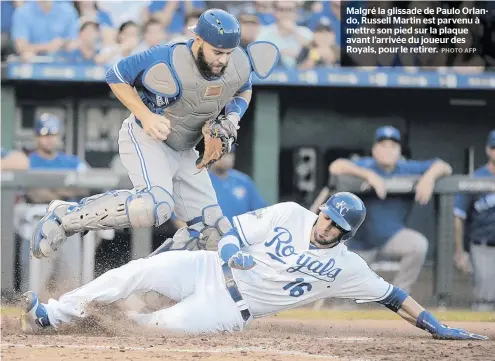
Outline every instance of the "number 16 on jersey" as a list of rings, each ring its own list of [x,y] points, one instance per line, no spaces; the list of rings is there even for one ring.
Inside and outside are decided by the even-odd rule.
[[[290,296],[294,297],[298,297],[302,295],[307,291],[311,291],[312,287],[313,286],[309,283],[305,283],[303,278],[296,278],[296,280],[287,284],[283,287],[283,290],[290,290]]]

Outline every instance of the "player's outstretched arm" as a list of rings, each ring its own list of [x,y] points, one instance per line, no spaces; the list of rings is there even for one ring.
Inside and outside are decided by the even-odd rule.
[[[429,332],[434,338],[450,340],[488,340],[488,337],[482,335],[474,334],[459,328],[451,328],[441,323],[429,312],[404,291],[399,288],[394,286],[393,290],[387,298],[379,302],[398,314],[407,321],[419,328]]]

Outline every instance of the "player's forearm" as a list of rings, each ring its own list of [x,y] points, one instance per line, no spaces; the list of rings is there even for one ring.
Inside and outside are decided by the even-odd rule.
[[[464,330],[460,329],[450,328],[444,325],[403,290],[395,286],[394,287],[387,297],[377,302],[384,305],[389,309],[395,312],[408,322],[423,330],[428,332],[438,338],[451,339],[473,339],[486,340],[487,338],[481,335],[471,334]]]
[[[36,44],[30,44],[27,40],[23,39],[19,39],[14,42],[17,53],[19,54],[27,52],[37,54],[41,52],[48,52],[50,43]]]
[[[237,127],[241,119],[247,110],[249,106],[251,100],[252,94],[252,90],[246,90],[238,94],[227,103],[225,107],[225,114],[228,119]]]
[[[395,312],[405,320],[415,326],[434,334],[440,326],[439,320],[437,320],[409,295],[404,291],[394,286],[394,290],[388,298],[380,302],[390,309]]]
[[[48,189],[32,189],[27,192],[27,196],[31,202],[36,203],[47,203],[55,199],[59,198],[57,193],[55,191]]]
[[[111,50],[98,53],[94,58],[95,63],[98,64],[106,64],[110,62],[110,60],[119,55],[123,52],[120,46],[116,46],[111,49]]]
[[[455,235],[455,240],[456,252],[460,253],[463,251],[464,247],[463,241],[464,231],[464,221],[460,218],[456,216],[454,221]]]
[[[419,316],[425,309],[410,296],[407,296],[407,297],[403,302],[400,309],[398,310],[398,314],[409,322],[413,322],[413,324],[416,324],[416,322]]]
[[[442,177],[452,174],[452,168],[449,164],[442,160],[436,160],[431,166],[424,174],[423,177],[429,177],[433,180],[436,180]]]
[[[348,175],[355,176],[361,178],[365,180],[368,179],[369,173],[372,172],[368,169],[361,167],[346,159],[340,158],[331,163],[329,169],[330,173],[336,175]]]
[[[170,23],[172,18],[176,11],[178,7],[178,3],[174,1],[171,1],[166,4],[163,10],[152,14],[152,17],[159,21],[164,27],[168,27]]]
[[[144,119],[148,114],[149,116],[150,111],[142,101],[138,94],[135,91],[132,86],[124,83],[114,83],[109,85],[113,92],[123,105],[140,120]]]
[[[234,254],[240,250],[240,240],[237,231],[234,229],[232,229],[224,235],[220,240],[218,244],[218,253],[221,259],[226,263]]]

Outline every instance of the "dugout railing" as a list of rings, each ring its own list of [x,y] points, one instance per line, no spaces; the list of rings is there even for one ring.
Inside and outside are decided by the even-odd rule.
[[[115,189],[130,189],[132,185],[127,175],[119,174],[106,170],[91,170],[83,173],[73,172],[35,171],[2,171],[1,176],[1,290],[3,299],[11,299],[14,295],[14,266],[15,254],[13,208],[18,192],[31,188],[76,188],[94,190],[94,193]],[[453,208],[455,194],[460,193],[495,192],[495,177],[473,178],[463,175],[455,175],[438,180],[435,186],[433,202],[436,208],[436,238],[435,267],[433,287],[434,296],[439,305],[449,306],[454,285],[454,266],[453,262],[454,248],[454,223]],[[152,249],[152,234],[150,229],[133,230],[132,237],[132,259],[143,257],[150,253]],[[359,194],[373,191],[360,179],[348,176],[333,176],[331,180],[330,189],[337,191],[349,191]],[[389,194],[404,194],[413,192],[418,177],[397,177],[384,180]],[[84,282],[92,278],[95,244],[91,234],[83,242],[84,254],[83,263]]]

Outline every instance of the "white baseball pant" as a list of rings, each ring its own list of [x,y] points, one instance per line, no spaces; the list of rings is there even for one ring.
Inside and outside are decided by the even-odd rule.
[[[241,331],[245,325],[239,309],[227,290],[219,256],[216,252],[204,251],[172,251],[159,254],[147,259],[135,260],[119,268],[109,271],[85,285],[61,296],[58,300],[50,299],[46,305],[50,323],[56,327],[63,323],[68,323],[80,317],[85,317],[84,310],[90,302],[95,301],[107,304],[126,298],[134,291],[144,292],[153,290],[179,303],[171,307],[148,314],[130,313],[129,317],[142,325],[160,328],[177,332],[194,333],[230,331]]]

